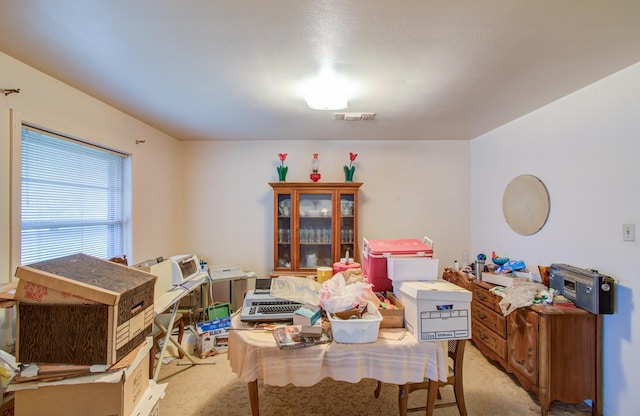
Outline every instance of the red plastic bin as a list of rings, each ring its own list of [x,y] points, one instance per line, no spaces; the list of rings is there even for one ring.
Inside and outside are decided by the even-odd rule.
[[[425,236],[423,240],[417,239],[368,240],[364,237],[363,241],[363,253],[362,264],[364,273],[368,282],[372,284],[374,291],[392,291],[392,281],[388,278],[387,267],[387,257],[414,257],[423,256],[432,258],[434,241]]]

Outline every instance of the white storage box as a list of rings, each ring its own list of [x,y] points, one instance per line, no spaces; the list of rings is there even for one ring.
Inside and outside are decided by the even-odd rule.
[[[393,281],[418,280],[432,281],[438,279],[438,270],[439,260],[426,257],[387,257],[387,268],[388,278]]]
[[[482,276],[481,280],[490,283],[497,285],[508,287],[517,282],[528,282],[531,280],[526,277],[521,277],[509,275],[492,273],[484,272],[486,273],[482,273]]]
[[[470,305],[472,296],[471,292],[452,283],[442,280],[435,281],[402,281],[397,289],[399,299],[405,308],[405,327],[412,331],[418,341],[427,341],[457,339],[471,339],[471,320]]]
[[[370,343],[376,341],[382,317],[376,306],[372,302],[368,302],[367,313],[371,313],[376,317],[373,319],[341,319],[329,312],[328,316],[331,326],[332,337],[334,341],[342,343]]]

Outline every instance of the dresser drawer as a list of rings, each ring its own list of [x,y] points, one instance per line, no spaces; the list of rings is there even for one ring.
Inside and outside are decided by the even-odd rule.
[[[496,354],[502,360],[506,361],[507,357],[507,346],[506,339],[500,337],[491,330],[486,327],[475,318],[472,321],[472,337],[474,342],[481,343]]]
[[[492,310],[489,309],[479,302],[472,302],[471,308],[472,318],[482,323],[483,325],[492,330],[500,337],[504,339],[507,339],[507,327],[506,318]]]
[[[489,289],[492,285],[485,283],[477,281],[473,283],[473,301],[481,303],[488,308],[502,315],[502,311],[499,304],[502,298],[501,297],[490,292]]]

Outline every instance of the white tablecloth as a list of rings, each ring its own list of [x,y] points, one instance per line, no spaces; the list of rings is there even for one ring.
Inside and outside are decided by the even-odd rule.
[[[246,382],[261,380],[267,385],[282,386],[289,384],[302,387],[312,386],[327,377],[335,380],[355,383],[365,378],[369,378],[392,384],[404,384],[408,382],[420,382],[427,378],[445,382],[448,374],[446,341],[418,342],[409,331],[402,340],[377,339],[375,343],[359,344],[344,344],[335,342],[296,349],[281,350],[276,345],[271,332],[260,329],[252,329],[252,325],[241,323],[239,315],[233,317],[229,338],[228,358],[233,372],[242,380]],[[380,329],[381,334],[386,329]]]

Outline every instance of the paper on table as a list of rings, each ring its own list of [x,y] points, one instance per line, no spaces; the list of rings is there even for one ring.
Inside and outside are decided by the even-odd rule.
[[[387,328],[383,329],[380,329],[378,333],[378,339],[397,340],[402,340],[406,336],[407,332],[405,328]]]
[[[271,296],[278,298],[285,299],[301,303],[312,305],[319,305],[320,299],[320,291],[321,285],[314,280],[306,278],[302,278],[294,276],[282,276],[272,279],[270,291]]]

